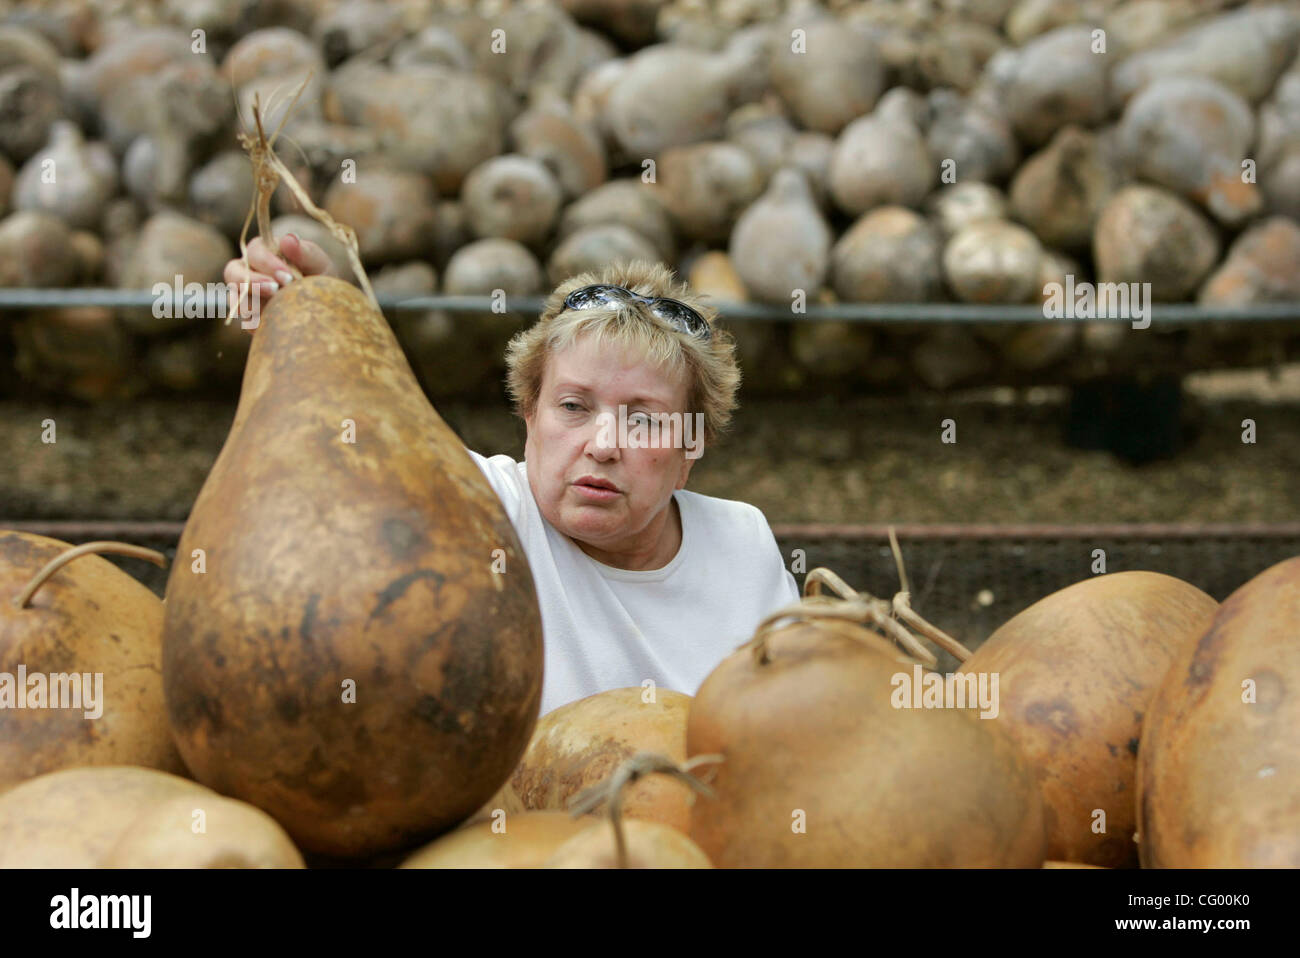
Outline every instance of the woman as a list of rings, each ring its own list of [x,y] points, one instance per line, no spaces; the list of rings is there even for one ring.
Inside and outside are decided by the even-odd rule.
[[[534,577],[543,623],[545,674],[541,712],[606,689],[648,684],[691,693],[724,657],[749,638],[761,617],[799,597],[763,513],[751,505],[684,490],[693,462],[729,422],[740,378],[731,335],[712,326],[716,313],[696,301],[663,265],[634,262],[567,279],[551,294],[537,323],[514,337],[507,348],[507,388],[527,430],[524,462],[469,451],[498,496],[521,540]],[[293,275],[256,239],[248,245],[251,277],[240,260],[229,261],[224,274],[227,283],[257,285],[262,306]],[[287,233],[280,241],[282,255],[307,275],[340,272],[320,247]]]

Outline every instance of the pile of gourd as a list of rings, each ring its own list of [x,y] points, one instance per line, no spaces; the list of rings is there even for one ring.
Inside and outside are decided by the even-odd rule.
[[[565,278],[620,257],[663,260],[714,301],[756,300],[791,309],[790,322],[737,324],[748,390],[790,390],[837,381],[871,389],[1070,379],[1108,370],[1271,363],[1300,351],[1293,328],[1207,327],[1172,335],[1115,321],[944,329],[800,321],[801,305],[840,301],[1037,304],[1053,282],[1150,283],[1153,300],[1232,304],[1300,299],[1300,13],[1293,4],[1001,0],[829,3],[577,0],[513,3],[280,0],[273,3],[95,2],[12,3],[0,23],[0,286],[104,285],[135,289],[220,282],[244,224],[252,184],[235,135],[259,95],[274,127],[305,80],[285,127],[282,152],[315,202],[356,228],[377,292],[405,296],[434,293],[505,296],[505,313],[402,313],[394,323],[424,387],[435,398],[498,391],[504,342],[528,317],[508,310],[510,297],[541,296]],[[240,375],[248,337],[215,318],[81,306],[26,314],[7,343],[23,384],[89,399],[226,387]],[[341,253],[284,188],[273,201],[277,232],[293,230]]]

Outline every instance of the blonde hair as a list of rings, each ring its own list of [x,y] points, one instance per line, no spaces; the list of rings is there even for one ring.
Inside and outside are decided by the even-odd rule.
[[[517,414],[523,419],[532,415],[538,402],[547,360],[585,334],[593,334],[597,343],[609,343],[645,357],[650,364],[671,376],[686,372],[687,413],[703,413],[705,444],[711,444],[730,424],[741,376],[735,357],[735,339],[729,332],[716,326],[717,310],[705,305],[663,264],[637,260],[611,264],[598,271],[588,271],[565,280],[547,298],[538,322],[511,338],[506,351],[507,387]],[[645,296],[672,298],[694,308],[709,324],[713,334],[708,342],[682,332],[650,312],[647,304],[631,302],[567,311],[563,303],[571,292],[592,284],[614,284]]]

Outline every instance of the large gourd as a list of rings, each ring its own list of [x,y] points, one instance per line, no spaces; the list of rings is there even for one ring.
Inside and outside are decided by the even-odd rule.
[[[1201,636],[1186,646],[1168,671],[1148,710],[1138,754],[1136,806],[1142,867],[1236,868],[1245,867],[1300,868],[1300,556],[1273,565],[1230,594]]]
[[[721,754],[722,759],[710,784],[716,796],[692,805],[690,835],[716,867],[1040,867],[1046,846],[1042,803],[1030,769],[995,725],[963,709],[898,708],[896,679],[920,675],[921,665],[860,624],[822,617],[835,612],[804,600],[800,607],[779,611],[760,624],[752,641],[724,659],[702,684],[692,703],[687,728],[688,755]],[[794,621],[778,625],[788,613]]]
[[[962,673],[999,675],[1000,711],[994,723],[1013,741],[1034,770],[1043,795],[1048,837],[1048,858],[1116,868],[1138,865],[1134,841],[1134,790],[1139,740],[1146,711],[1172,661],[1206,630],[1219,604],[1195,586],[1174,577],[1149,571],[1122,571],[1082,580],[1039,600],[1006,622],[961,666]]]
[[[198,781],[269,811],[307,851],[358,858],[427,840],[473,813],[505,782],[527,744],[539,711],[542,674],[541,624],[532,576],[519,542],[493,491],[458,439],[425,398],[384,318],[355,286],[318,275],[292,282],[264,310],[250,353],[231,432],[190,513],[168,583],[164,629],[164,681],[170,722],[182,755]]]

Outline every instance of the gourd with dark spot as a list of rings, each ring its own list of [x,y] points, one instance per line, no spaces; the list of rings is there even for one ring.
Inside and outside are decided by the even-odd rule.
[[[190,513],[167,586],[163,673],[170,721],[181,753],[199,781],[268,811],[308,851],[339,857],[367,856],[428,840],[471,814],[505,783],[527,744],[541,704],[542,652],[540,616],[528,562],[497,497],[458,439],[425,398],[386,320],[354,286],[332,277],[310,276],[283,288],[260,317],[230,434]],[[493,572],[494,549],[506,556],[505,573]]]

